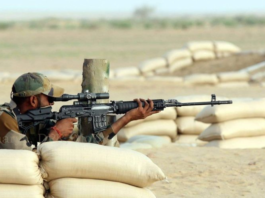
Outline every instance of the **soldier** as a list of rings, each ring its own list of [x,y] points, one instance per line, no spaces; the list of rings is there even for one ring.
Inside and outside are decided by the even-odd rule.
[[[72,134],[74,128],[74,124],[78,120],[75,118],[69,118],[60,120],[56,122],[52,121],[40,124],[31,128],[26,133],[19,128],[16,119],[16,114],[23,114],[32,109],[43,108],[54,104],[50,97],[59,97],[64,93],[64,89],[50,83],[49,79],[45,76],[39,73],[27,73],[20,76],[14,83],[12,87],[11,98],[11,103],[6,103],[0,106],[0,148],[9,149],[18,149],[31,150],[36,146],[38,142],[42,143],[44,142],[61,140],[68,137]],[[118,120],[112,124],[113,125],[101,134],[105,141],[107,138],[105,134],[117,133],[119,130],[132,120],[143,119],[146,117],[158,112],[159,111],[152,111],[153,107],[153,103],[151,100],[135,99],[138,103],[139,107],[128,112]],[[92,136],[86,138],[86,142],[99,143]],[[145,102],[145,107],[142,107],[141,101]]]

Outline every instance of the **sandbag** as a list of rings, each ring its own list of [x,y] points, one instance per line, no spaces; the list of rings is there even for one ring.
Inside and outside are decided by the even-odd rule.
[[[235,45],[231,43],[223,41],[214,41],[214,50],[217,52],[225,52],[236,53],[241,51],[241,49]]]
[[[184,47],[188,48],[191,52],[193,52],[203,50],[207,50],[212,51],[214,50],[214,46],[212,41],[191,41],[193,42],[188,42]]]
[[[8,79],[10,76],[11,75],[7,72],[0,72],[0,82],[4,82],[8,81]]]
[[[14,184],[33,185],[37,185],[42,183],[43,181],[41,177],[41,174],[38,167],[39,160],[37,154],[31,151],[21,150],[14,150],[0,149],[0,184]]]
[[[138,135],[152,135],[165,136],[169,136],[172,140],[176,138],[177,132],[177,127],[175,121],[171,120],[155,120],[153,121],[143,122],[139,124],[135,125],[131,127],[126,127],[121,129],[118,133],[118,140],[121,142],[125,142],[132,137]]]
[[[119,68],[114,71],[115,72],[115,76],[118,77],[134,76],[139,76],[140,74],[140,72],[138,68],[136,67],[128,67],[124,68]]]
[[[153,148],[152,145],[144,143],[139,143],[135,142],[131,143],[125,142],[126,143],[121,143],[120,146],[120,148],[125,149],[137,150],[142,149],[149,149]]]
[[[169,68],[158,68],[160,69],[156,69],[155,72],[156,75],[164,74],[168,74],[169,72]]]
[[[174,49],[176,50],[172,50],[166,53],[164,56],[167,61],[168,65],[169,65],[173,64],[176,60],[188,58],[191,58],[191,52],[187,49]]]
[[[193,116],[193,117],[197,115],[205,106],[206,105],[199,105],[197,106],[188,106],[176,107],[177,113],[178,116],[181,117]],[[188,96],[179,96],[175,98],[179,102],[183,103],[190,102],[202,102],[211,101],[211,96],[209,95],[192,95]],[[222,97],[217,96],[217,100],[221,100]]]
[[[198,135],[190,135],[182,134],[178,136],[178,139],[173,143],[178,145],[181,146],[191,146],[195,147],[198,146],[202,146],[208,143],[208,142],[203,141],[199,140],[198,139]]]
[[[176,120],[178,131],[178,133],[183,134],[198,135],[206,129],[211,124],[206,124],[202,122],[197,121],[196,122],[195,117],[178,117]]]
[[[202,111],[197,114],[195,118],[198,122],[199,121],[206,123],[217,123],[226,121],[231,120],[246,118],[265,118],[265,100],[263,99],[258,99],[258,100],[235,102],[231,105],[214,106],[214,107],[209,106],[205,107]]]
[[[142,135],[138,135],[133,137],[128,140],[128,143],[138,143],[147,144],[149,145],[153,148],[159,148],[163,147],[163,146],[171,143],[171,141],[170,137],[166,136],[156,136]]]
[[[167,65],[166,59],[164,58],[156,58],[152,59],[145,61],[139,65],[139,68],[142,73],[146,73],[152,71],[153,71],[160,68],[165,68]]]
[[[74,74],[61,72],[53,70],[48,70],[50,71],[40,71],[39,73],[43,74],[43,75],[48,77],[50,81],[54,82],[59,81],[70,81],[75,79],[76,75]]]
[[[215,86],[221,88],[238,88],[236,87],[240,88],[244,87],[248,87],[250,86],[248,82],[221,82],[223,83],[219,83]]]
[[[260,136],[265,135],[265,119],[261,118],[252,118],[248,119],[244,119],[232,120],[220,123],[212,124],[201,133],[198,138],[199,139],[203,141],[222,140],[230,139],[234,138],[243,137],[247,137]]]
[[[3,198],[44,198],[44,187],[41,185],[23,185],[5,184],[0,184],[0,197]],[[26,170],[26,167],[25,168]],[[2,175],[1,176],[2,178]]]
[[[252,137],[236,138],[225,140],[218,140],[212,141],[204,145],[206,147],[216,147],[224,149],[256,149],[265,148],[265,136],[258,136],[256,137]]]
[[[177,112],[175,108],[173,107],[167,107],[169,108],[165,108],[162,112],[161,110],[160,112],[147,117],[145,119],[141,119],[129,122],[125,127],[130,127],[138,124],[144,122],[156,120],[175,120],[177,116]],[[119,114],[121,115],[116,115],[116,120],[117,120],[123,116],[125,115],[123,114]]]
[[[216,52],[215,54],[217,59],[218,58],[223,58],[228,57],[233,55],[233,53],[231,52]]]
[[[181,77],[162,76],[164,77],[160,76],[151,76],[153,77],[148,77],[147,76],[146,81],[150,81],[163,82],[167,82],[174,83],[175,86],[175,84],[178,85],[183,85],[183,78]]]
[[[249,80],[249,74],[246,72],[225,72],[217,74],[217,76],[219,80],[219,82],[234,82],[243,81],[245,82]]]
[[[180,59],[174,62],[170,65],[169,66],[169,72],[172,73],[178,70],[189,66],[192,65],[193,61],[191,57],[183,59]]]
[[[156,76],[155,75],[155,71],[148,71],[150,72],[146,72],[142,74],[144,77]]]
[[[128,76],[126,77],[115,77],[112,79],[110,80],[113,81],[120,81],[118,82],[123,81],[133,81],[140,82],[145,81],[145,78],[142,76]]]
[[[194,85],[214,85],[218,83],[218,79],[216,75],[214,74],[191,74],[193,75],[189,75],[184,78],[184,82],[187,84]]]
[[[48,142],[40,145],[39,151],[42,159],[40,165],[44,172],[42,175],[45,180],[49,181],[61,178],[79,178],[94,179],[114,181],[125,183],[140,187],[145,187],[150,185],[154,182],[165,179],[165,176],[161,169],[149,159],[149,158],[142,154],[131,150],[122,149],[114,147],[108,147],[95,144],[72,142]]]
[[[199,61],[212,60],[216,58],[215,53],[213,51],[201,50],[199,51],[193,52],[192,56],[194,61]]]
[[[144,188],[140,188],[125,184],[116,182],[98,180],[80,179],[68,178],[63,179],[59,179],[49,182],[50,190],[51,190],[50,194],[48,198],[126,198],[155,198],[154,194],[149,190]]]

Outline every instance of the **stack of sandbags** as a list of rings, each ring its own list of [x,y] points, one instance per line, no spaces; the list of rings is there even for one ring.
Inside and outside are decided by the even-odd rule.
[[[126,142],[131,138],[138,135],[161,136],[167,136],[171,138],[173,140],[176,138],[177,134],[177,127],[175,121],[177,115],[176,111],[174,107],[169,107],[171,108],[166,108],[162,111],[156,114],[154,114],[144,119],[140,120],[133,121],[128,124],[118,132],[118,140],[121,142]],[[116,118],[119,119],[119,116]]]
[[[48,183],[50,190],[49,198],[96,198],[122,198],[126,197],[141,198],[155,198],[154,194],[146,188],[156,181],[164,180],[166,177],[160,168],[152,162],[149,158],[142,154],[131,150],[112,147],[107,147],[99,145],[93,144],[70,142],[49,142],[41,145],[39,149],[41,160],[40,166],[43,171],[42,176]]]
[[[154,76],[155,74],[155,70],[162,69],[160,68],[165,68],[167,67],[167,63],[165,58],[160,57],[158,58],[150,59],[143,62],[139,65],[139,69],[141,72],[143,76]]]
[[[119,68],[114,70],[114,76],[117,78],[135,77],[140,76],[140,70],[136,67],[127,67],[125,68]]]
[[[217,86],[220,87],[228,88],[231,87],[231,88],[236,87],[245,87],[249,86],[249,84],[248,82],[250,78],[249,74],[246,72],[225,72],[217,74],[217,75],[219,82]]]
[[[263,99],[249,101],[249,100],[238,102],[234,102],[233,105],[227,105],[215,106],[212,108],[206,107],[197,115],[195,119],[202,122],[212,124],[207,128],[200,134],[198,138],[203,141],[211,141],[204,146],[214,146],[224,148],[258,148],[265,147],[265,142],[262,143],[259,138],[264,139],[265,133],[265,100]],[[243,137],[245,140],[241,141]]]
[[[135,150],[142,149],[156,148],[160,148],[171,143],[172,142],[170,137],[168,136],[161,136],[143,135],[136,135],[129,139],[126,143],[123,143],[119,146],[122,148],[126,148]]]
[[[217,58],[221,58],[226,57],[239,52],[241,51],[241,49],[235,45],[229,42],[221,41],[216,41],[212,42],[214,43],[214,50]]]
[[[187,49],[175,49],[177,50],[172,50],[166,53],[164,56],[167,62],[168,66],[168,71],[171,73],[175,72],[175,71],[188,66],[192,65],[193,62],[191,52]],[[156,73],[161,73],[161,71],[159,70],[157,70]]]
[[[31,197],[38,198],[44,198],[44,189],[42,185],[43,181],[41,177],[41,173],[38,166],[39,161],[38,157],[35,153],[31,151],[19,150],[12,150],[0,149],[0,198],[27,198]]]
[[[200,141],[197,139],[199,134],[207,128],[210,125],[205,123],[195,120],[195,116],[206,106],[204,105],[200,105],[202,106],[188,106],[178,107],[176,108],[178,117],[177,117],[176,121],[178,130],[178,138],[176,141],[177,144],[188,145],[201,145],[205,143],[205,142]],[[211,97],[208,95],[195,95],[191,96],[180,96],[176,98],[179,102],[183,103],[190,102],[203,102],[210,101]],[[220,100],[220,98],[217,99]]]
[[[184,48],[189,49],[192,54],[193,60],[196,61],[200,61],[211,60],[216,58],[214,50],[214,46],[212,41],[192,41],[194,42],[190,42],[185,45]]]
[[[193,75],[189,75],[185,77],[184,78],[184,83],[187,85],[196,85],[194,86],[199,85],[197,86],[204,85],[215,85],[219,82],[217,77],[216,74],[191,74]]]

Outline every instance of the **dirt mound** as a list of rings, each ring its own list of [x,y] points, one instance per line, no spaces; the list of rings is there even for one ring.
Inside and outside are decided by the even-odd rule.
[[[216,73],[233,71],[237,71],[255,64],[265,61],[265,55],[263,54],[242,54],[238,55],[234,55],[232,56],[219,59],[212,60],[206,61],[201,61],[193,63],[191,66],[178,70],[173,73],[166,75],[173,76],[184,76],[197,73]]]

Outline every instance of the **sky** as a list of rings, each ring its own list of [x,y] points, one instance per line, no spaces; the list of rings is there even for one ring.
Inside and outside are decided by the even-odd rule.
[[[93,15],[99,17],[103,16],[104,17],[112,16],[109,14],[113,12],[113,16],[120,16],[132,15],[133,11],[137,8],[145,6],[151,7],[155,9],[153,13],[157,15],[177,15],[190,14],[188,15],[197,14],[220,14],[218,15],[227,14],[252,14],[265,15],[265,0],[214,0],[93,0],[95,1],[87,0],[0,0],[0,20],[8,19],[10,17],[22,18],[25,17],[25,13],[33,13],[33,18],[44,13],[53,13],[54,16],[64,16],[59,14],[65,12],[72,13],[71,16],[76,17],[82,13]],[[123,15],[119,14],[123,12]]]

